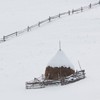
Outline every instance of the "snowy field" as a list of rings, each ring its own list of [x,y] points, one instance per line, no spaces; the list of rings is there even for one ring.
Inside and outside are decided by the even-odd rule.
[[[70,16],[66,16],[44,25],[18,37],[5,42],[0,44],[0,100],[55,100],[53,99],[60,100],[66,99],[75,100],[100,100],[100,77],[99,79],[100,73],[100,46],[100,6],[95,8],[78,14],[75,14]],[[99,0],[15,0],[17,1],[11,0],[0,0],[0,15],[1,13],[0,20],[0,39],[3,35],[7,35],[11,33],[24,28],[48,17],[49,16],[58,14],[58,13],[73,9],[73,8],[77,8],[97,2]],[[78,61],[79,60],[83,69],[85,69],[87,78],[83,80],[79,81],[75,83],[63,86],[56,86],[39,89],[25,90],[25,82],[31,80],[35,77],[37,77],[44,73],[46,67],[48,63],[55,54],[59,48],[59,40],[61,41],[63,50],[66,54],[73,64],[75,68],[79,70]]]

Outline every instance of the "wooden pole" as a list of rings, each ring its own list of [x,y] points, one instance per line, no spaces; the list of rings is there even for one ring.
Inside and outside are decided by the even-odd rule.
[[[60,14],[59,12],[59,19],[61,15]]]
[[[30,28],[28,25],[27,30],[28,33],[30,29]]]
[[[93,7],[92,6],[92,4],[90,2],[89,8]]]
[[[38,24],[39,28],[40,26],[40,21]]]
[[[49,23],[51,21],[51,17],[49,15],[48,21],[49,19]]]
[[[72,9],[72,15],[74,13],[74,9]]]
[[[61,41],[59,41],[59,49],[61,52]]]
[[[78,63],[81,70],[82,70],[79,60],[78,59]]]
[[[15,33],[17,37],[17,30]]]
[[[6,41],[5,36],[3,36],[3,41]]]
[[[68,12],[68,15],[70,15],[70,9]]]
[[[99,4],[100,4],[100,0],[99,0]]]
[[[83,11],[83,7],[81,7],[81,13]]]

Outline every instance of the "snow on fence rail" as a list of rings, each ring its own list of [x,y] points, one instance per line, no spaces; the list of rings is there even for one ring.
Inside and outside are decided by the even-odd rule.
[[[0,43],[4,42],[10,39],[11,38],[16,37],[23,33],[31,31],[31,29],[34,29],[36,27],[40,27],[41,25],[42,24],[53,21],[55,19],[62,17],[64,15],[69,15],[78,13],[88,10],[97,6],[100,5],[100,4],[100,0],[99,1],[99,2],[97,2],[93,4],[91,3],[87,6],[81,7],[77,9],[68,10],[67,12],[60,13],[56,15],[52,16],[50,16],[46,19],[38,22],[38,23],[31,26],[29,26],[26,28],[22,30],[18,31],[15,32],[8,35],[4,36],[1,38],[0,39]]]

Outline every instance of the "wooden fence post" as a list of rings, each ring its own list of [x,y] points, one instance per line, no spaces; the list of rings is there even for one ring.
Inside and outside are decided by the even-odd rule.
[[[28,25],[27,30],[28,33],[30,31],[30,27]]]
[[[98,4],[100,4],[100,0],[99,0]]]
[[[49,23],[51,21],[51,17],[49,15],[48,21],[49,19]]]
[[[6,41],[5,36],[3,36],[3,41]]]
[[[70,15],[70,9],[68,12],[68,15]]]
[[[83,7],[81,7],[81,12],[83,12]]]
[[[90,9],[92,6],[90,2],[89,7]]]
[[[17,37],[17,30],[15,33]]]
[[[72,15],[74,13],[74,9],[72,9]]]
[[[60,19],[61,14],[60,16],[60,12],[58,16],[59,16]]]
[[[40,22],[38,22],[38,26],[40,27]]]

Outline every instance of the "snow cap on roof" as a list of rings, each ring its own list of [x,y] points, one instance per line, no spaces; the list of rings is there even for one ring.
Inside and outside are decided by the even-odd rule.
[[[61,66],[69,68],[67,67],[70,67],[72,69],[74,69],[74,66],[73,65],[66,56],[64,52],[60,49],[59,49],[56,54],[51,60],[48,64],[48,66],[55,67],[61,67]]]

